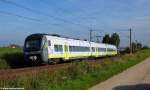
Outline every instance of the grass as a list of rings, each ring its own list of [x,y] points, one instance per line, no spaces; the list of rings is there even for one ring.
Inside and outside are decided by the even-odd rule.
[[[120,60],[114,61],[107,60],[105,61],[101,64],[98,63],[94,65],[91,65],[85,61],[72,63],[71,62],[69,67],[61,70],[59,70],[54,73],[48,72],[44,72],[37,75],[33,77],[20,77],[15,80],[6,80],[8,81],[2,80],[0,82],[0,87],[23,87],[27,90],[86,90],[92,86],[105,80],[117,74],[138,63],[142,61],[146,58],[150,56],[150,50],[142,50],[130,56],[131,55],[128,55],[122,56]]]
[[[13,68],[23,67],[24,65],[23,50],[20,48],[0,48],[0,69],[4,69]]]

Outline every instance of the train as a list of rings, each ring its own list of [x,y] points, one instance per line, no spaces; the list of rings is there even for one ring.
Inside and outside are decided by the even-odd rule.
[[[58,35],[44,34],[40,33],[36,33],[28,36],[27,37],[25,40],[24,45],[24,51],[25,61],[28,62],[36,63],[41,64],[45,64],[58,63],[64,61],[68,61],[73,59],[77,59],[93,57],[100,57],[113,56],[117,55],[117,47],[113,45],[101,43],[92,42],[85,40],[71,38],[59,36]]]

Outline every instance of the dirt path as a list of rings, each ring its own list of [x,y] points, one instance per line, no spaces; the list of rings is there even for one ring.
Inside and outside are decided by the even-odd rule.
[[[109,79],[104,82],[97,85],[89,89],[90,90],[150,90],[150,58],[147,59],[140,63],[134,66],[119,74]]]

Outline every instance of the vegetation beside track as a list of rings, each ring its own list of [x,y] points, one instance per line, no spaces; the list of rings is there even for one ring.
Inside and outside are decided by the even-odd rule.
[[[13,68],[23,67],[24,65],[23,51],[22,48],[0,48],[0,69],[4,69]]]
[[[70,63],[70,66],[67,68],[60,70],[59,70],[52,74],[51,72],[47,72],[31,77],[18,77],[17,79],[13,80],[1,80],[0,83],[0,87],[22,87],[26,89],[24,90],[85,90],[92,86],[105,80],[111,77],[116,74],[121,72],[126,69],[142,61],[146,58],[150,56],[150,50],[142,50],[138,52],[137,52],[132,55],[126,55],[122,56],[120,60],[113,60],[115,61],[107,60],[103,60],[103,63],[90,64],[85,61]]]

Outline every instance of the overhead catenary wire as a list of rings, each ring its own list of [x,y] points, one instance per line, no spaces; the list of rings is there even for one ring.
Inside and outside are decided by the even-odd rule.
[[[13,16],[23,19],[32,21],[42,24],[46,24],[46,22],[43,22],[43,20],[38,19],[31,17],[29,17],[21,15],[14,13],[3,11],[0,10],[0,14],[9,15],[9,16]],[[52,24],[47,23],[48,25],[54,25],[58,26],[60,24],[54,24],[50,23]]]
[[[74,15],[74,14],[68,12],[67,9],[66,9],[59,7],[54,7],[56,8],[60,10],[60,11],[67,12],[68,15],[75,16],[76,18],[80,18],[80,20],[85,20],[89,18],[86,17],[78,15]],[[45,4],[50,6],[51,5],[48,1],[44,0],[38,0],[41,2]],[[103,32],[105,31],[101,29],[95,29],[97,28],[94,29],[93,27],[89,26],[89,29],[91,29],[98,32],[99,30]],[[88,16],[88,17],[94,14],[90,13]],[[83,14],[84,11],[85,10],[81,10]],[[87,13],[84,14],[87,15]],[[92,18],[94,17],[89,17]]]
[[[65,9],[61,7],[56,7],[57,9],[63,11],[63,12],[67,12],[68,15],[74,16],[76,17],[72,19],[77,19],[84,20],[84,21],[88,19],[91,19],[91,21],[97,21],[97,19],[95,19],[96,17],[92,15],[97,15],[95,14],[100,13],[99,10],[95,12],[89,13],[85,11],[82,9],[80,9],[80,11],[83,15],[84,13],[84,16],[78,15],[74,15],[71,13],[70,13]],[[50,7],[51,3],[50,3],[46,0],[37,0],[39,1],[45,4],[45,5],[49,5]],[[90,27],[89,28],[90,30]]]
[[[57,8],[59,10],[64,12],[68,14],[68,15],[75,16],[77,18],[84,19],[84,20],[89,18],[78,15],[73,15],[72,13],[68,12],[69,11],[61,7],[54,7]],[[51,5],[48,1],[44,0],[38,0],[41,2],[45,4],[50,6]],[[82,14],[84,12],[82,9]],[[88,17],[90,16],[92,15],[88,15]],[[87,15],[87,14],[88,13],[84,14]],[[93,18],[93,17],[92,16],[92,18]]]
[[[20,15],[14,13],[3,11],[0,10],[0,14],[5,14],[6,15],[13,16],[25,19],[37,22],[40,22],[41,20],[30,17],[28,17]]]
[[[56,20],[61,21],[65,23],[76,25],[81,26],[85,28],[90,28],[88,26],[82,25],[78,23],[74,23],[74,22],[63,19],[59,17],[54,16],[46,13],[44,13],[40,11],[35,10],[33,9],[20,4],[7,0],[0,0],[1,2],[15,6],[19,8],[22,8],[23,9],[31,12],[34,13],[44,16],[51,18]]]
[[[92,27],[82,25],[78,23],[73,23],[75,22],[70,21],[57,17],[56,17],[52,15],[46,14],[48,13],[44,13],[40,11],[38,11],[33,9],[20,4],[7,0],[0,0],[1,2],[15,6],[23,9],[31,12],[34,13],[44,16],[46,16],[50,18],[52,18],[56,20],[62,21],[66,23],[77,25],[79,25],[83,27],[88,28],[88,29]],[[39,21],[39,22],[42,20],[35,20],[37,19],[27,17],[27,18],[25,16],[21,16],[22,18],[26,18],[26,20],[28,18],[30,20]],[[13,13],[13,16],[17,16],[20,17],[20,15],[14,15]],[[56,25],[58,25],[57,23]],[[98,29],[97,31],[99,31]],[[95,30],[96,30],[96,29],[95,28]]]

